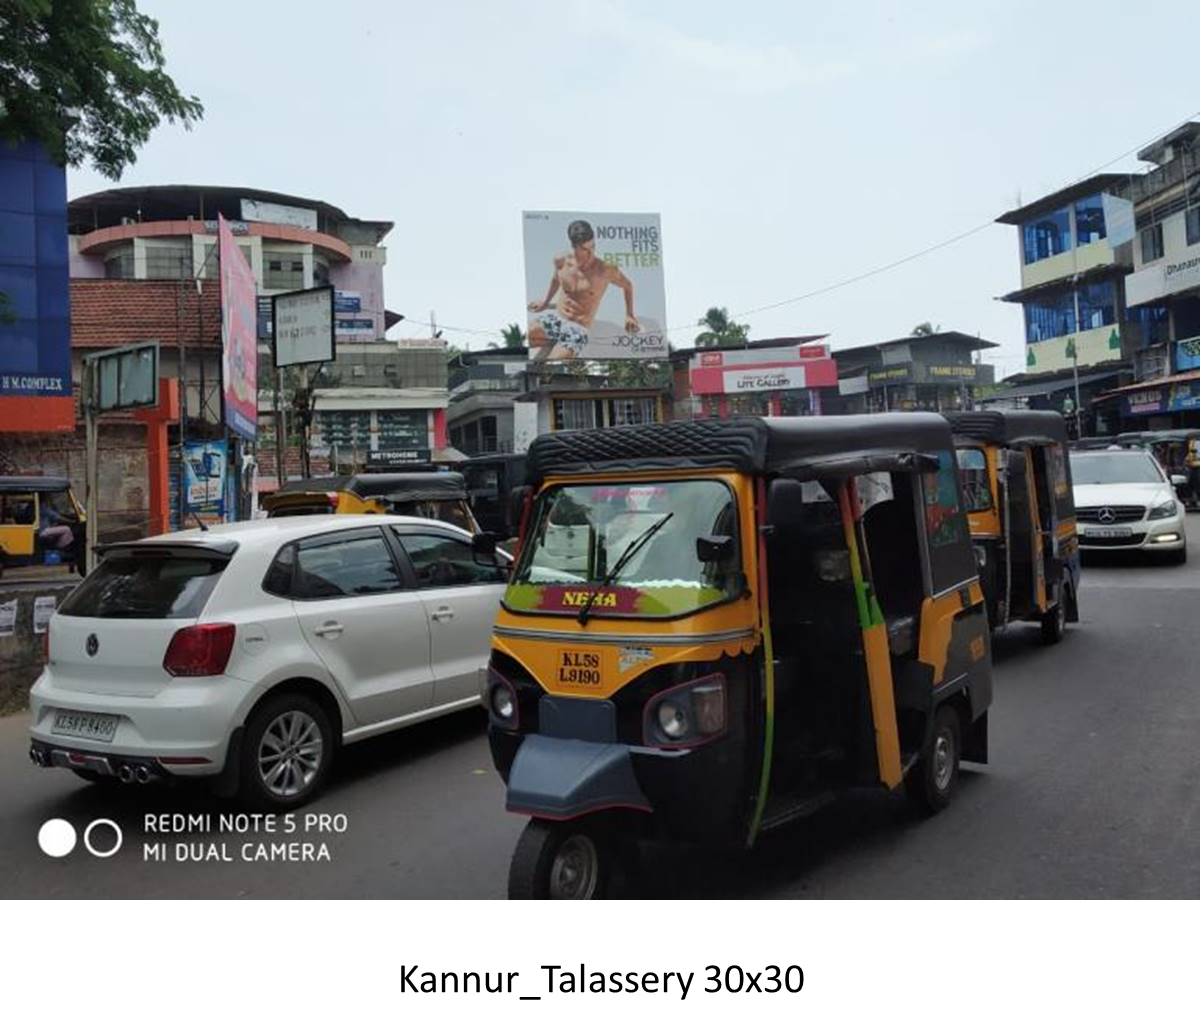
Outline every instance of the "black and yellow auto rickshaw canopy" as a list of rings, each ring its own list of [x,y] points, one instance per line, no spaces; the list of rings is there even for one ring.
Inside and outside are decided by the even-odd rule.
[[[812,417],[742,417],[726,420],[704,420],[557,432],[537,437],[527,454],[527,482],[537,488],[548,476],[633,471],[730,469],[739,472],[807,479],[862,474],[866,472],[923,467],[930,463],[928,455],[953,449],[950,426],[940,415],[928,413],[890,413],[886,414]]]
[[[1014,410],[1010,411],[992,410],[988,411],[947,412],[943,415],[951,426],[955,438],[1002,445],[1046,445],[1069,442],[1063,416],[1053,411]]]
[[[45,476],[30,476],[14,475],[12,476],[0,476],[0,492],[5,494],[52,493],[65,491],[70,488],[70,481],[67,477]]]
[[[322,494],[336,492],[352,493],[363,499],[380,498],[396,503],[454,500],[468,500],[464,478],[461,473],[445,471],[441,472],[423,471],[396,473],[364,473],[293,480],[282,485],[275,495],[283,497],[298,494]]]

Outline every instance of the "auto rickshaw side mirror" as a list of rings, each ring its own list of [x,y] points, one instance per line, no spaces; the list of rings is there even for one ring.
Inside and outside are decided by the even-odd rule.
[[[804,519],[804,511],[802,485],[797,479],[779,478],[771,482],[768,489],[766,519],[767,527],[777,532],[801,529]]]
[[[507,524],[509,535],[515,537],[519,535],[522,516],[523,511],[529,499],[533,494],[533,487],[526,485],[515,487],[510,491],[507,515]]]
[[[722,564],[727,562],[733,557],[735,549],[733,537],[726,535],[708,535],[696,537],[696,552],[699,562],[706,564]]]

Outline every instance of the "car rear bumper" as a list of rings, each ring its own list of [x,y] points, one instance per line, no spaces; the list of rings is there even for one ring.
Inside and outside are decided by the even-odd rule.
[[[101,774],[110,774],[104,764],[119,768],[122,763],[148,767],[156,775],[168,774],[191,777],[215,775],[223,771],[230,734],[240,722],[240,708],[247,696],[247,683],[223,676],[200,679],[180,679],[147,698],[72,690],[55,685],[52,669],[45,670],[31,691],[31,757],[35,748],[50,755],[45,767],[89,768]],[[119,720],[112,741],[103,742],[53,732],[55,716],[61,709],[115,717]],[[92,761],[83,764],[70,760],[73,753]]]

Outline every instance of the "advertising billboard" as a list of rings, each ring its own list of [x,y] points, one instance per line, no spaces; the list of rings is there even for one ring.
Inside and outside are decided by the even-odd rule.
[[[254,440],[257,432],[257,300],[254,274],[237,244],[224,218],[219,216],[218,235],[222,321],[222,365],[224,392],[225,422],[233,432],[249,440]]]
[[[327,286],[275,295],[272,299],[272,318],[274,363],[277,368],[295,365],[331,361],[334,357],[334,316],[335,304],[333,287]]]
[[[0,431],[71,431],[75,425],[70,348],[66,180],[64,168],[54,164],[39,144],[26,142],[0,147]]]
[[[734,350],[698,350],[690,360],[690,385],[693,393],[703,395],[785,391],[836,386],[838,369],[825,344]]]
[[[529,211],[522,215],[530,360],[666,358],[668,353],[659,214],[636,214]]]

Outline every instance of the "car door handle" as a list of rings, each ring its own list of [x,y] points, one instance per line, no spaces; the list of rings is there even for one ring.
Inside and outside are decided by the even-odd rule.
[[[341,634],[344,628],[342,624],[333,621],[324,623],[313,630],[314,634],[321,637],[335,637]]]
[[[435,621],[448,621],[454,619],[454,612],[449,606],[443,606],[436,609],[432,612],[430,617]]]

